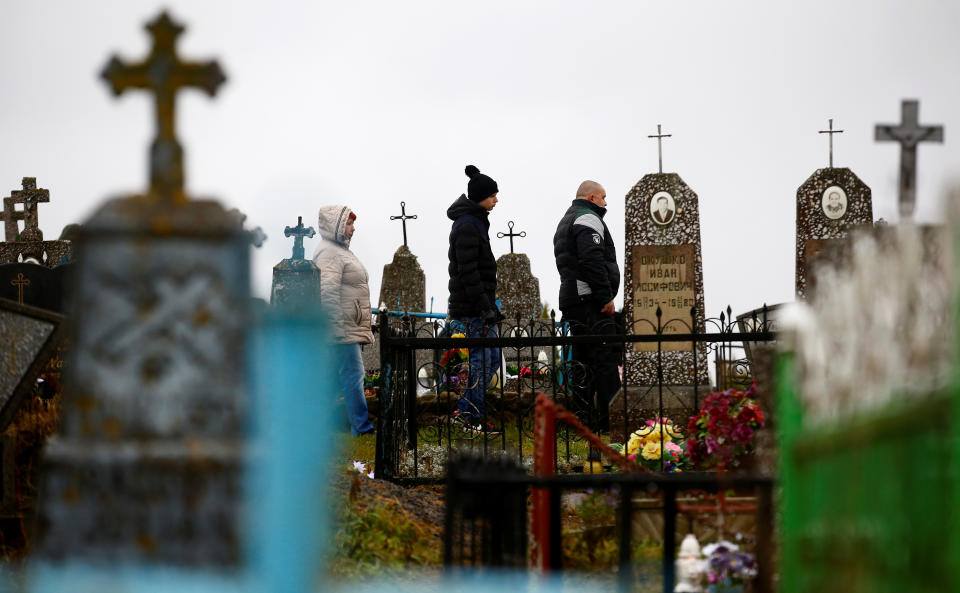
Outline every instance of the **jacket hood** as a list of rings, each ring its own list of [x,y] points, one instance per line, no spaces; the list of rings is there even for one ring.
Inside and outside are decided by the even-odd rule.
[[[345,206],[339,205],[329,205],[320,207],[318,217],[318,230],[321,237],[326,240],[339,244],[348,249],[350,240],[346,238],[345,228],[353,213],[351,209]]]
[[[455,221],[460,217],[464,215],[469,214],[485,220],[488,218],[489,212],[478,204],[468,199],[466,195],[462,194],[447,210],[447,214],[448,218]]]

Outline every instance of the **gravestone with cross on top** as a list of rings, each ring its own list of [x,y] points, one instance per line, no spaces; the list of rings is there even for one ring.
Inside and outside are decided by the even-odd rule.
[[[524,238],[527,232],[514,233],[514,221],[508,221],[508,233],[498,232],[497,238],[508,238],[510,243],[510,252],[497,258],[497,282],[496,297],[500,302],[501,313],[506,317],[505,323],[516,324],[518,317],[522,325],[529,324],[530,320],[539,317],[541,307],[539,281],[532,273],[529,258],[525,253],[514,253],[514,238]]]
[[[39,225],[38,204],[50,202],[50,190],[37,187],[36,177],[23,177],[22,182],[22,189],[11,191],[9,196],[3,198],[3,210],[0,216],[4,224],[4,240],[0,245],[0,264],[12,264],[28,260],[52,268],[69,261],[71,256],[71,243],[67,241],[44,241],[43,233]],[[20,230],[19,221],[23,221],[23,230]]]
[[[73,324],[60,436],[47,447],[40,510],[47,529],[34,552],[48,560],[124,561],[186,566],[236,566],[240,559],[240,501],[247,411],[245,348],[250,300],[250,237],[242,228],[242,219],[213,200],[189,200],[184,185],[182,153],[174,128],[175,98],[183,87],[198,87],[212,96],[225,78],[216,62],[193,63],[180,60],[174,43],[184,29],[164,12],[147,26],[154,44],[146,60],[132,65],[113,57],[102,74],[115,93],[142,88],[154,95],[157,134],[150,148],[150,183],[145,193],[108,200],[83,224],[77,238],[77,272],[68,313]]]
[[[392,262],[384,265],[379,298],[379,303],[385,305],[388,310],[393,310],[413,312],[424,312],[426,308],[425,274],[416,257],[408,248],[406,222],[417,218],[417,215],[410,215],[406,213],[405,202],[401,202],[401,215],[391,216],[389,220],[401,220],[403,232],[403,243],[395,252]]]
[[[833,136],[844,132],[833,128],[833,119],[828,119],[828,129],[819,131],[829,137],[829,154],[828,167],[816,170],[798,189],[796,195],[796,251],[795,286],[797,298],[806,299],[812,292],[815,275],[814,270],[820,262],[827,260],[834,249],[855,227],[873,225],[872,197],[871,189],[847,167],[834,167],[834,157]]]
[[[658,172],[645,175],[627,193],[625,202],[624,275],[624,302],[623,315],[626,332],[638,335],[704,332],[705,320],[698,195],[675,173],[663,173],[662,140],[669,137],[658,123],[657,134],[647,136],[658,140]],[[709,379],[706,353],[702,347],[695,351],[691,342],[664,342],[658,357],[657,343],[637,343],[626,346],[623,376],[627,390],[621,389],[609,404],[611,434],[621,438],[644,422],[658,406],[659,387],[659,370],[662,370],[664,413],[676,422],[684,422],[698,404],[698,396],[708,392]]]
[[[296,308],[312,307],[319,304],[321,281],[321,274],[319,269],[313,261],[305,259],[305,252],[303,244],[304,237],[311,238],[315,236],[315,230],[311,227],[303,227],[302,216],[298,216],[298,224],[294,227],[286,226],[284,232],[284,237],[294,237],[293,253],[291,257],[283,260],[273,267],[273,278],[270,305]]]
[[[665,334],[704,331],[705,319],[698,196],[676,173],[662,173],[662,139],[673,135],[663,133],[658,123],[657,134],[648,136],[658,141],[658,172],[646,175],[627,193],[625,206],[624,289],[624,316],[628,331],[639,335],[656,333],[658,328]],[[669,384],[683,386],[694,385],[690,372],[693,367],[692,345],[688,343],[663,343],[664,381]],[[657,345],[653,343],[637,343],[627,348],[625,375],[631,384],[651,385],[657,382],[655,361]],[[705,352],[698,352],[699,382],[707,384]],[[695,309],[695,315],[691,318],[691,309]]]

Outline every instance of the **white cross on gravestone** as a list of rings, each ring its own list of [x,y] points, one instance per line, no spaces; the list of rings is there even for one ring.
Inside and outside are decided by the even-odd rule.
[[[891,124],[877,124],[875,130],[875,141],[898,141],[901,146],[901,153],[899,195],[900,214],[901,218],[907,219],[912,217],[916,199],[915,193],[916,183],[916,150],[918,142],[943,142],[943,126],[921,126],[918,122],[919,104],[917,100],[902,100],[902,110],[901,123],[895,126]]]

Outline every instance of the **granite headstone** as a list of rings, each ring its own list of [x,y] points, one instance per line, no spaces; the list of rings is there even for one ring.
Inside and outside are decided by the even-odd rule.
[[[834,130],[830,119],[830,136],[831,140],[829,166],[815,171],[798,189],[796,195],[796,251],[795,286],[797,298],[804,299],[809,295],[815,265],[829,256],[831,247],[847,236],[851,229],[861,226],[869,227],[873,224],[872,197],[870,188],[848,168],[833,167],[832,135],[843,131]]]

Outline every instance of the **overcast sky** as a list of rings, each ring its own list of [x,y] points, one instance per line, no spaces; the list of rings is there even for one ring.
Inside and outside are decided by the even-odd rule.
[[[359,213],[353,248],[370,271],[372,299],[376,305],[383,266],[402,242],[400,224],[389,220],[403,200],[419,218],[409,224],[410,246],[424,267],[435,310],[446,310],[447,206],[466,190],[465,164],[473,163],[500,183],[500,202],[491,215],[491,236],[512,221],[528,235],[516,247],[529,255],[544,299],[555,306],[559,283],[552,253],[554,227],[584,178],[605,184],[609,201],[607,220],[623,262],[624,196],[641,177],[657,169],[656,124],[664,126],[664,171],[678,173],[699,196],[707,313],[712,317],[728,304],[737,312],[794,298],[795,189],[816,169],[827,165],[826,120],[846,131],[836,138],[835,165],[851,167],[873,190],[874,217],[897,221],[898,146],[873,142],[874,124],[899,122],[902,98],[920,99],[920,123],[945,125],[945,144],[920,145],[917,220],[939,221],[945,189],[960,169],[960,75],[960,3],[951,1],[664,2],[430,2],[150,1],[0,0],[0,194],[7,195],[28,175],[51,192],[51,203],[39,206],[45,238],[55,239],[67,223],[84,221],[105,198],[146,188],[148,145],[154,134],[153,102],[144,92],[129,92],[116,100],[97,75],[114,52],[129,61],[145,58],[151,43],[142,26],[165,7],[188,28],[178,44],[182,58],[194,60],[217,58],[229,79],[213,101],[196,89],[179,95],[177,129],[187,154],[187,191],[240,209],[270,237],[253,255],[254,295],[268,298],[272,266],[290,255],[292,243],[282,232],[301,215],[314,226],[320,204],[346,203]],[[506,240],[493,240],[496,256],[510,250]],[[309,256],[317,239],[306,241]]]

